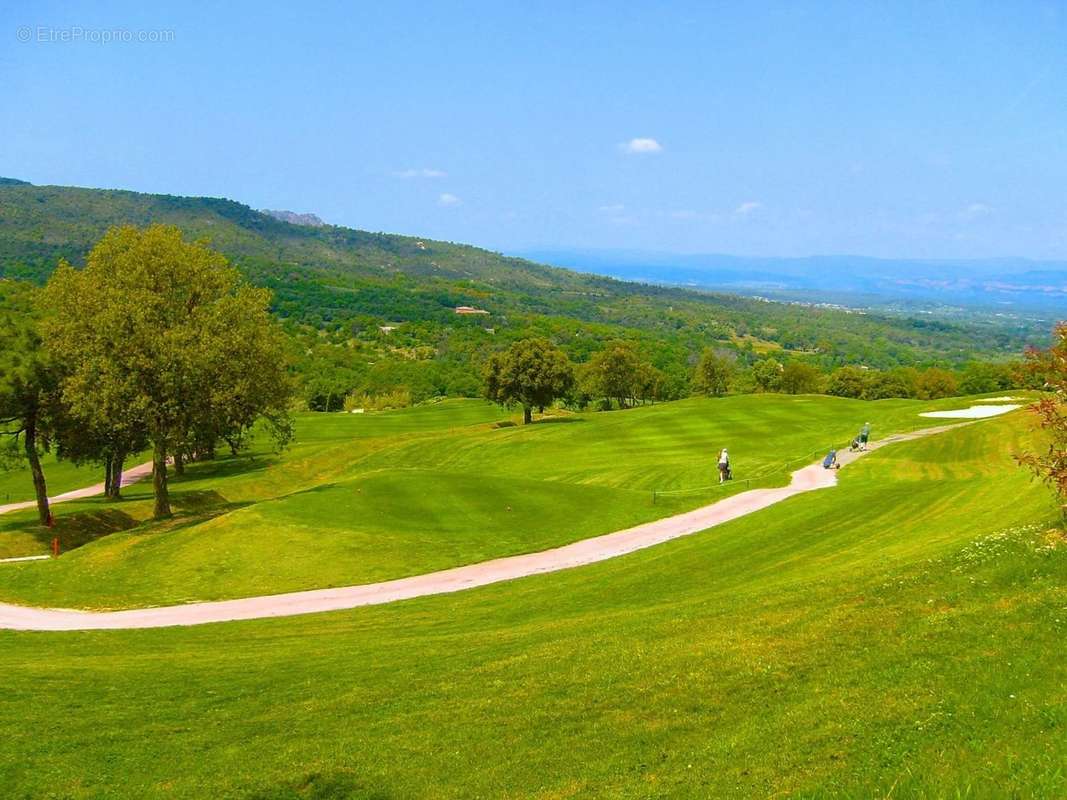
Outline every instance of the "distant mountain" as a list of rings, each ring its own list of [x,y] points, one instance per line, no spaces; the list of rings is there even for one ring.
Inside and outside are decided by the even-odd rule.
[[[298,213],[286,210],[275,210],[263,209],[262,213],[266,214],[274,218],[291,224],[318,227],[322,227],[328,224],[316,215],[311,213]]]
[[[526,257],[565,267],[629,280],[710,289],[783,300],[819,301],[866,307],[941,305],[1067,314],[1067,262],[1040,262],[1023,259],[952,260],[880,259],[856,256],[817,256],[802,258],[739,257],[718,254],[690,255],[604,250],[540,250],[521,253]]]

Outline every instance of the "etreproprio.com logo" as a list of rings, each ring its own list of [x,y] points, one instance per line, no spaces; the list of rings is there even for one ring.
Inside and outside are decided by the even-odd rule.
[[[90,28],[79,26],[39,26],[19,26],[16,31],[16,39],[23,43],[78,43],[101,44],[124,43],[168,43],[175,41],[175,32],[169,29],[137,30],[122,28]]]

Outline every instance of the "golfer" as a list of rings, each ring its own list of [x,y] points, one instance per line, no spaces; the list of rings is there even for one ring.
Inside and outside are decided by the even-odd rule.
[[[721,484],[730,478],[730,465],[729,456],[726,448],[723,448],[720,452],[718,459],[718,465],[720,481],[718,482]]]
[[[866,452],[870,434],[870,423],[866,422],[861,430],[859,437],[861,449]]]

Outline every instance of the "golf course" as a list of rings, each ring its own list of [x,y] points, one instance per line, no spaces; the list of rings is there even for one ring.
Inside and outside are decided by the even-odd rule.
[[[0,800],[1067,800],[1067,168],[1067,14],[1061,4],[639,3],[99,3],[46,1],[5,6],[0,174]]]
[[[46,633],[0,631],[0,662],[9,690],[0,697],[0,782],[16,797],[233,797],[237,798],[894,796],[933,797],[1061,796],[1067,788],[1067,698],[1062,643],[1067,624],[1067,543],[1052,528],[1058,513],[1052,496],[1014,463],[1014,454],[1039,442],[1029,413],[1020,410],[874,450],[838,472],[836,486],[799,495],[705,531],[589,565],[456,592],[346,611],[155,630]],[[149,485],[133,484],[123,500],[83,499],[55,506],[64,551],[58,559],[0,564],[0,602],[28,606],[102,610],[167,605],[366,584],[553,548],[696,509],[755,488],[774,487],[870,422],[874,440],[953,422],[919,414],[966,408],[978,399],[858,401],[818,396],[754,395],[681,401],[604,414],[556,414],[526,427],[484,401],[450,401],[389,413],[300,415],[292,445],[194,464],[172,482],[175,516],[152,523]],[[0,517],[4,558],[48,552],[27,511]],[[732,451],[735,479],[721,488],[714,477],[714,454],[724,445]],[[92,471],[64,467],[65,490],[97,481]]]

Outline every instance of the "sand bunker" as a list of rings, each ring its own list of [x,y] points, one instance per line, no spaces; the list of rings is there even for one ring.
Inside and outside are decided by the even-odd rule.
[[[922,412],[919,416],[934,418],[971,419],[979,419],[997,416],[1020,408],[1021,404],[1003,404],[999,405],[973,405],[969,408],[940,411]]]

